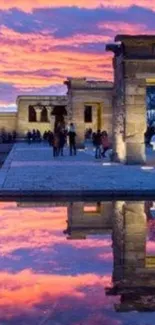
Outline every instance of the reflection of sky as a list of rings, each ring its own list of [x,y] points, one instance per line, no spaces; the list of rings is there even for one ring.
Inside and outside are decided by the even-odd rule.
[[[98,236],[87,236],[87,240],[67,240],[62,230],[66,229],[67,214],[67,210],[63,207],[56,209],[50,207],[38,208],[27,208],[17,207],[15,203],[0,203],[0,266],[0,322],[5,325],[18,325],[23,324],[44,325],[48,324],[79,325],[91,325],[108,324],[115,325],[128,324],[129,316],[131,321],[135,320],[134,324],[138,324],[139,316],[136,321],[134,313],[126,314],[116,314],[114,311],[114,303],[119,302],[119,297],[106,297],[104,289],[111,285],[112,265],[112,248],[111,235],[107,234]]]

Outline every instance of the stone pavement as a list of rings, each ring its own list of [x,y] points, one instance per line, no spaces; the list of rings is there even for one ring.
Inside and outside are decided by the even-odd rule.
[[[107,158],[100,160],[95,160],[94,153],[91,148],[88,147],[85,151],[78,151],[77,156],[70,157],[68,154],[68,149],[65,149],[65,156],[61,157],[53,158],[52,153],[52,149],[46,144],[33,144],[29,145],[25,143],[17,143],[14,146],[0,171],[0,194],[2,195],[10,193],[22,195],[27,194],[42,195],[56,193],[60,195],[82,195],[91,193],[93,195],[97,194],[110,195],[122,193],[131,195],[132,196],[138,193],[143,195],[148,194],[155,195],[155,168],[152,162],[155,161],[155,153],[153,152],[149,157],[149,162],[148,166],[127,166],[118,164],[110,163]]]

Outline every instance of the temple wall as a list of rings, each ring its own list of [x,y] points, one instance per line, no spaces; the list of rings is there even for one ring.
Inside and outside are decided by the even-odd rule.
[[[45,131],[52,130],[54,129],[54,125],[55,117],[51,115],[49,110],[48,113],[48,122],[40,122],[40,114],[41,114],[38,109],[37,114],[37,121],[35,122],[29,122],[28,113],[28,109],[29,105],[38,105],[36,104],[40,103],[43,105],[48,107],[50,105],[54,106],[59,105],[67,105],[67,97],[65,96],[20,96],[18,100],[18,104],[17,123],[17,132],[20,134],[26,134],[28,130],[36,129],[40,130],[41,134],[45,133],[43,132]]]
[[[84,78],[80,79],[73,78],[68,81],[68,92],[70,99],[70,103],[72,110],[72,120],[76,127],[77,134],[78,140],[77,138],[79,144],[82,144],[84,140],[84,134],[86,129],[91,128],[95,133],[99,127],[102,130],[106,130],[111,138],[112,134],[112,105],[113,87],[112,83],[100,82],[94,82],[88,81]],[[85,105],[89,105],[92,106],[92,122],[88,123],[85,123],[84,118],[84,113]]]
[[[14,112],[9,113],[11,112],[2,113],[1,111],[0,116],[0,130],[4,128],[6,132],[11,132],[15,130],[16,130],[17,120],[17,114],[18,113]]]

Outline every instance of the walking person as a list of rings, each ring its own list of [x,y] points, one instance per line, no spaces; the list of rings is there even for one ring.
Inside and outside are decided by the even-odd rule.
[[[76,133],[74,128],[71,128],[70,127],[70,131],[68,133],[69,138],[69,142],[70,156],[74,155],[72,154],[76,155]],[[71,124],[71,127],[73,126],[72,122]]]
[[[109,148],[110,147],[109,142],[108,136],[107,132],[103,132],[101,138],[102,150],[102,154],[101,152],[102,157],[105,157],[105,154],[106,152]]]
[[[94,141],[93,141],[95,148],[95,157],[96,159],[100,159],[101,157],[101,133],[99,129],[97,132],[97,133],[94,134]]]

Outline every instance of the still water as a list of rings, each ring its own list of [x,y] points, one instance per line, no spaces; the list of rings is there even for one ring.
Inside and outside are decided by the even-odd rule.
[[[155,319],[155,204],[151,202],[140,202],[119,201],[115,202],[94,202],[90,203],[78,202],[61,204],[63,203],[0,202],[0,325],[115,325],[155,325]]]

